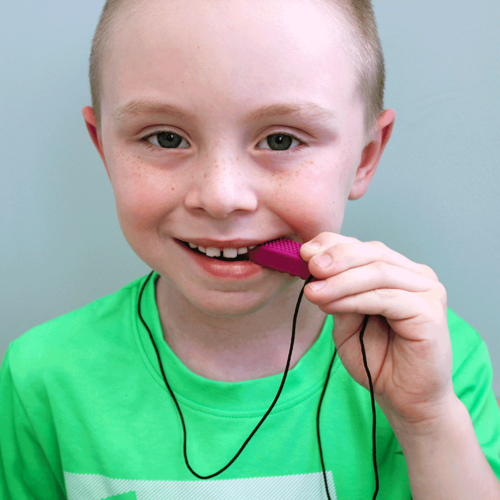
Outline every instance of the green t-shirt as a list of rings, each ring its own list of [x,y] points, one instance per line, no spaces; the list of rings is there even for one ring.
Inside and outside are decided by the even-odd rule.
[[[72,500],[131,499],[303,500],[326,499],[316,432],[317,407],[334,348],[331,334],[333,322],[329,315],[319,338],[289,373],[278,404],[235,462],[221,475],[204,481],[191,474],[184,463],[182,423],[162,377],[153,345],[137,314],[137,300],[145,276],[115,293],[33,329],[11,343],[0,370],[0,497],[4,500],[53,500],[62,498]],[[183,365],[163,339],[152,278],[144,291],[141,310],[159,349],[165,373],[181,407],[187,429],[187,451],[190,464],[198,474],[209,475],[219,470],[234,456],[274,399],[283,375],[240,382],[213,381],[194,374]],[[371,500],[375,485],[372,458],[372,420],[370,394],[349,376],[337,355],[321,410],[321,440],[331,497],[340,500]],[[453,381],[456,394],[469,409],[479,443],[496,475],[500,478],[500,414],[491,388],[492,370],[487,348],[477,332],[448,308],[448,321],[453,349]],[[400,446],[382,411],[377,407],[377,457],[381,500],[409,500],[411,495],[406,464]]]

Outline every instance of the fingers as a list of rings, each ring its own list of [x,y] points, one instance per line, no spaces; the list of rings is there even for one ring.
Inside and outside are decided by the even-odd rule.
[[[309,264],[309,271],[318,279],[327,278],[355,267],[365,266],[376,262],[388,264],[402,268],[434,281],[438,281],[437,276],[430,267],[416,263],[396,252],[380,242],[361,242],[354,238],[349,238],[332,233],[322,233],[315,238],[301,247],[301,255]],[[314,242],[321,245],[317,248],[313,247]]]
[[[386,289],[396,289],[405,290],[411,292],[425,292],[429,290],[435,282],[420,275],[406,269],[381,262],[374,262],[367,265],[350,269],[322,280],[311,283],[306,287],[313,291],[308,296],[314,299],[314,303],[321,305],[338,300],[344,297],[361,293],[373,290]]]
[[[309,270],[318,281],[310,283],[305,288],[305,297],[328,314],[362,314],[379,315],[394,321],[408,320],[416,324],[435,321],[446,313],[446,290],[430,267],[416,263],[389,248],[381,242],[364,242],[333,233],[322,233],[300,248],[302,257],[309,262]],[[317,249],[309,243],[318,243]]]
[[[408,270],[406,276],[410,281],[406,280],[404,274],[377,278],[373,273],[361,283],[354,283],[344,279],[338,287],[334,284],[335,277],[324,280],[325,286],[319,290],[314,290],[309,284],[304,291],[307,300],[319,306],[323,312],[334,315],[359,314],[380,315],[391,321],[407,321],[417,326],[446,319],[447,303],[446,289],[440,282],[414,275],[416,280],[411,282],[411,274]],[[311,283],[315,285],[323,282]]]
[[[384,316],[389,322],[399,322],[404,321],[413,322],[415,327],[434,322],[446,316],[446,307],[435,307],[439,303],[432,301],[423,293],[416,293],[398,289],[376,289],[354,295],[346,296],[337,300],[319,305],[320,309],[330,315],[364,314]],[[412,340],[420,340],[419,336],[412,335],[412,329],[398,330],[398,334]],[[314,303],[314,299],[309,297],[309,293],[305,293],[307,299]]]
[[[347,237],[336,233],[324,232],[319,234],[311,240],[303,244],[300,251],[301,256],[304,260],[308,261],[315,255],[322,253],[329,248],[340,243],[361,242],[355,238]]]

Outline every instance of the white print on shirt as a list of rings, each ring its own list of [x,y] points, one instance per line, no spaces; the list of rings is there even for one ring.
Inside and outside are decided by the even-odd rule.
[[[167,481],[115,479],[99,475],[87,474],[79,474],[64,472],[68,500],[105,500],[120,495],[116,500],[198,500],[202,499],[237,500],[327,500],[322,472],[297,475],[219,480]],[[332,473],[327,471],[327,481],[329,490],[332,500],[337,500]]]

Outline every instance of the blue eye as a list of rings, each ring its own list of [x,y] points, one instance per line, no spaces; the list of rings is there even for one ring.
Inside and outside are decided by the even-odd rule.
[[[307,147],[307,144],[296,136],[288,132],[278,132],[269,135],[260,142],[266,141],[269,150],[284,153],[288,153],[303,147]],[[156,131],[141,139],[145,142],[146,147],[150,148],[171,149],[186,149],[177,147],[184,141],[189,145],[189,143],[177,133],[170,131]],[[301,143],[297,147],[290,149],[290,147],[294,141]],[[154,143],[148,140],[154,138]]]

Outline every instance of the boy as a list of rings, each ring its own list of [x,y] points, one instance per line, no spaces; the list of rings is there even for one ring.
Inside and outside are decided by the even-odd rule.
[[[93,107],[82,110],[87,127],[112,182],[121,227],[134,252],[155,271],[110,296],[36,328],[11,344],[1,369],[1,499],[195,499],[199,498],[268,499],[371,499],[377,483],[373,475],[370,392],[359,341],[364,316],[369,314],[364,339],[377,407],[376,441],[380,499],[500,499],[500,415],[491,390],[491,367],[485,346],[476,332],[446,307],[446,291],[431,268],[415,263],[378,242],[365,242],[339,235],[347,199],[355,200],[364,195],[393,129],[395,112],[383,109],[383,63],[369,2],[322,0],[218,0],[108,0],[96,34],[91,64]],[[288,377],[275,407],[235,461],[219,475],[258,424],[276,394],[288,357],[292,316],[303,281],[241,259],[249,248],[280,236],[305,244],[300,251],[316,281],[305,286]],[[328,484],[326,493],[316,433],[316,412],[332,358],[333,363],[321,410],[321,443]],[[179,407],[164,383],[163,369]]]

